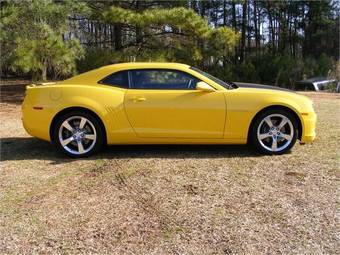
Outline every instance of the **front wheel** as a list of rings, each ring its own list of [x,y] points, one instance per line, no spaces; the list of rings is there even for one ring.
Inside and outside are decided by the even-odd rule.
[[[72,157],[85,157],[90,155],[97,151],[102,147],[103,141],[103,132],[99,123],[97,119],[93,116],[85,112],[77,111],[67,113],[59,118],[55,126],[54,133],[54,140],[59,150]]]
[[[256,118],[251,130],[251,141],[255,148],[261,152],[267,154],[282,154],[288,151],[293,147],[296,142],[298,133],[298,127],[297,122],[294,116],[289,112],[284,110],[278,109],[272,109],[262,113]]]

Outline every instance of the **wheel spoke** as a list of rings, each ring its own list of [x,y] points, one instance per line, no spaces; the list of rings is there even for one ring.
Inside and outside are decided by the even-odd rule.
[[[272,151],[276,151],[277,149],[277,140],[273,138],[272,139],[272,143],[271,147]]]
[[[270,129],[272,126],[273,128],[273,124],[270,117],[269,116],[265,118],[264,121],[266,122]]]
[[[263,118],[257,128],[257,140],[264,150],[277,153],[281,151],[288,150],[292,144],[296,140],[294,127],[291,120],[286,116],[282,114],[277,113],[270,114]]]
[[[85,134],[84,138],[91,140],[95,140],[96,136],[93,134]]]
[[[83,129],[87,121],[85,118],[81,118],[81,120],[79,126],[80,129]]]
[[[288,118],[284,117],[283,117],[278,127],[279,131],[280,130],[288,123]]]
[[[77,143],[78,147],[78,151],[80,154],[84,153],[84,148],[82,143],[81,140],[78,140]]]
[[[64,151],[72,155],[84,155],[93,149],[96,144],[97,138],[97,132],[96,128],[92,122],[87,118],[83,116],[75,115],[64,120],[59,127],[58,136],[59,145],[60,144]]]
[[[279,136],[285,139],[285,140],[290,141],[292,138],[292,136],[287,134],[282,134]]]
[[[73,137],[72,136],[68,138],[64,140],[63,140],[60,142],[62,146],[66,146],[68,144],[73,141]]]
[[[271,135],[268,134],[270,133],[263,133],[265,134],[260,134],[259,137],[260,140],[266,139],[267,138],[271,136]]]
[[[68,121],[64,121],[62,125],[62,126],[72,132],[73,131],[73,127],[70,125]]]

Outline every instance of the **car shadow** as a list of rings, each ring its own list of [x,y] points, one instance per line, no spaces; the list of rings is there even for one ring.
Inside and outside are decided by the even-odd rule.
[[[220,158],[243,157],[256,157],[263,156],[250,147],[245,145],[111,145],[105,147],[103,150],[84,160],[107,159],[142,158],[172,158],[176,159],[193,158]],[[31,137],[12,137],[8,138],[0,138],[1,148],[0,161],[23,160],[30,160],[41,159],[51,161],[51,164],[58,164],[78,160],[66,156],[55,148],[51,143]]]

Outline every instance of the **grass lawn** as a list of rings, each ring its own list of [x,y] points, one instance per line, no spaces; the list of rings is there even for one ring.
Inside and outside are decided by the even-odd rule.
[[[290,154],[274,157],[260,155],[245,146],[112,146],[90,159],[72,160],[56,152],[52,145],[28,136],[21,125],[19,104],[11,102],[2,102],[0,106],[1,126],[0,132],[1,146],[0,181],[0,254],[73,254],[77,253],[120,254],[265,254],[279,253],[288,254],[335,254],[339,247],[339,146],[340,128],[339,95],[322,93],[307,93],[314,101],[318,116],[317,137],[313,145],[296,145]]]

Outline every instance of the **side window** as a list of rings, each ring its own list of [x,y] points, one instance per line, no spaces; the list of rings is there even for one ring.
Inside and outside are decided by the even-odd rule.
[[[196,84],[199,80],[193,76],[184,72],[175,70],[161,69],[138,69],[130,71],[132,83],[132,88],[137,89],[156,89],[179,90],[192,90],[196,89]]]
[[[110,85],[122,88],[129,88],[128,76],[128,72],[126,71],[120,71],[112,74],[111,74],[98,82],[98,83],[108,85]]]

